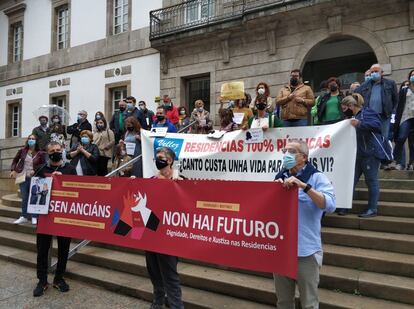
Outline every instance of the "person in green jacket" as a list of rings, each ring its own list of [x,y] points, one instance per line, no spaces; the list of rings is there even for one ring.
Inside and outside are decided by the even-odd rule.
[[[332,124],[340,121],[344,119],[344,117],[341,106],[341,102],[344,96],[340,90],[341,83],[336,77],[332,77],[328,79],[328,92],[324,95],[320,96],[316,103],[317,109],[317,114],[316,112],[317,120],[317,124],[323,125],[326,124]]]
[[[267,104],[267,97],[263,94],[259,94],[256,99],[255,105],[257,112],[256,116],[251,117],[248,121],[248,128],[261,128],[265,130],[269,128],[282,127],[283,123],[277,116],[271,113],[266,112]]]

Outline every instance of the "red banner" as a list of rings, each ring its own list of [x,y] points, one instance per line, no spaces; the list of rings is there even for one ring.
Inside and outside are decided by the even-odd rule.
[[[54,176],[52,194],[48,215],[40,215],[37,232],[89,240],[151,251],[238,268],[264,272],[271,272],[296,278],[297,268],[297,190],[286,190],[278,183],[270,182],[204,181],[194,180],[172,181],[168,180],[66,176]]]

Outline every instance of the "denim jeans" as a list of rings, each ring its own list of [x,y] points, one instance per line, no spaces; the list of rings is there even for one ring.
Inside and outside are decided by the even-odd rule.
[[[395,139],[395,145],[394,156],[397,163],[402,165],[405,166],[404,144],[408,137],[409,137],[410,133],[414,128],[414,118],[411,118],[401,123],[399,128],[398,135]],[[410,151],[410,156],[412,156],[411,153]]]
[[[381,116],[381,132],[384,137],[388,140],[389,136],[390,126],[390,121],[391,121],[390,117],[387,118],[383,116]]]
[[[164,305],[165,293],[167,296],[170,309],[180,309],[184,308],[181,297],[181,290],[179,276],[177,272],[177,268],[178,258],[173,256],[146,251],[146,262],[147,268],[153,287],[154,297],[153,302],[159,305]]]
[[[26,218],[28,217],[27,208],[28,210],[28,203],[30,188],[31,177],[26,177],[26,180],[23,182],[19,184],[21,195],[22,200],[21,205],[22,210],[21,215],[22,216]],[[34,214],[32,216],[33,218],[37,218],[39,216]]]
[[[354,182],[354,190],[357,183],[361,175],[364,174],[366,184],[368,188],[368,209],[373,210],[377,210],[378,206],[379,191],[378,172],[380,164],[380,160],[373,156],[368,157],[357,157],[356,160]]]
[[[306,119],[298,119],[296,120],[283,120],[283,126],[286,127],[295,127],[304,126],[308,126],[308,120]]]

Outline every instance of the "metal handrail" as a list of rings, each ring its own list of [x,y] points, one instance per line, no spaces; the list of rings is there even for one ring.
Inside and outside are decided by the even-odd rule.
[[[106,175],[103,177],[110,177],[114,175],[119,171],[128,166],[135,163],[136,162],[142,157],[142,154],[134,158],[117,168]],[[88,245],[91,241],[89,240],[83,240],[72,248],[69,252],[68,255],[68,259],[69,259],[74,255],[82,248]],[[49,252],[49,271],[53,271],[56,269],[57,261],[53,263],[51,263],[51,255]],[[186,126],[180,129],[177,133],[180,133],[184,131],[188,128],[195,124],[198,120],[194,120],[194,121],[190,123]],[[52,246],[49,250],[51,251]]]

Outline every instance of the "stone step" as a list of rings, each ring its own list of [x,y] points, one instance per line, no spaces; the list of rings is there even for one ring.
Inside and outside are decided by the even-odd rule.
[[[400,217],[407,217],[414,218],[414,203],[390,202],[378,201],[378,211],[379,215],[385,216]],[[353,208],[349,212],[357,214],[364,212],[367,208],[367,200],[353,200]]]
[[[381,187],[380,191],[379,200],[381,201],[396,202],[402,202],[413,203],[414,201],[414,190],[409,190],[383,189]],[[353,199],[356,200],[368,200],[368,189],[366,188],[356,188],[354,194]]]
[[[330,244],[344,246],[378,250],[408,254],[414,254],[414,238],[412,235],[381,232],[362,230],[345,229],[328,227],[322,227],[322,239],[324,244]]]
[[[4,191],[10,191],[10,193],[14,193],[17,191],[18,187],[19,186],[15,184],[15,179],[10,178],[9,175],[10,171],[6,171],[8,172],[2,172],[0,178],[0,189]],[[6,174],[8,175],[5,175]]]
[[[20,210],[21,206],[21,199],[16,192],[12,194],[9,194],[2,196],[1,200],[1,204],[6,206],[19,208]]]
[[[357,270],[353,269],[324,265],[321,270],[320,277],[320,287],[329,289],[333,288],[342,292],[359,294],[361,295],[405,303],[413,305],[414,303],[414,279],[402,277]]]
[[[322,226],[353,229],[366,230],[385,232],[401,234],[405,234],[414,235],[414,218],[393,217],[389,216],[379,216],[371,218],[360,218],[354,214],[350,214],[346,216],[339,216],[336,214],[327,214],[322,220]]]
[[[180,277],[183,285],[212,293],[223,293],[232,297],[242,298],[261,303],[272,305],[274,301],[273,283],[272,279],[209,268],[180,262],[179,267]],[[331,266],[323,266],[321,273],[321,287],[333,288],[342,292],[355,293],[368,296],[372,292],[374,297],[402,302],[411,303],[411,294],[414,289],[414,279],[405,278],[380,274],[382,280],[378,282],[375,274]],[[71,272],[71,266],[77,262],[89,264],[88,269],[99,267],[99,271],[105,267],[117,272],[123,272],[127,270],[129,274],[146,277],[145,257],[141,255],[117,252],[100,248],[88,247],[82,249],[68,265],[68,271]],[[381,292],[373,293],[375,285],[382,281],[387,284],[387,288],[380,284]],[[325,307],[321,296],[321,308]],[[30,235],[23,236],[27,242]],[[21,239],[20,235],[15,237]],[[26,263],[31,261],[26,259]],[[32,238],[34,243],[34,234]]]
[[[76,280],[97,285],[116,292],[146,300],[152,302],[152,285],[148,278],[131,274],[84,264],[73,261],[69,261],[68,265],[66,277]],[[256,308],[260,309],[273,308],[270,306],[210,292],[182,286],[183,297],[183,301],[186,308],[202,309],[223,308],[229,308],[234,306],[234,308],[251,309]],[[28,266],[35,267],[36,253],[21,250],[17,251],[13,248],[2,246],[0,248],[0,258],[10,261]]]
[[[414,171],[403,171],[391,170],[389,171],[381,170],[380,169],[378,178],[381,179],[409,179],[414,180]]]
[[[325,265],[328,265],[378,273],[399,276],[414,278],[414,255],[376,250],[341,246],[329,244],[325,244],[323,247],[324,251],[323,261]]]
[[[414,180],[410,179],[379,179],[379,187],[382,189],[397,189],[410,190],[414,190]],[[365,181],[362,178],[357,184],[357,188],[367,188]]]

